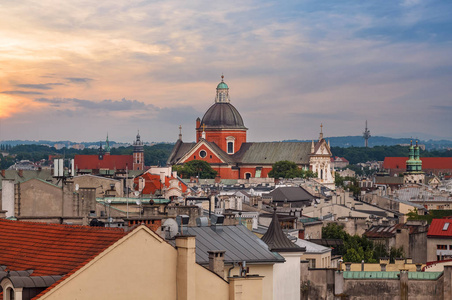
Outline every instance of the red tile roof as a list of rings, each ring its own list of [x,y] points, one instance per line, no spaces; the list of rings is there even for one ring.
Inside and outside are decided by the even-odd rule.
[[[75,155],[74,160],[75,167],[77,170],[82,169],[105,169],[114,170],[119,169],[124,170],[126,169],[133,170],[133,155],[104,155],[102,160],[99,160],[99,155]]]
[[[13,221],[0,219],[0,234],[2,245],[0,248],[0,264],[4,265],[13,270],[19,270],[34,269],[33,275],[37,276],[48,275],[61,275],[66,274],[86,263],[124,236],[126,233],[121,229],[53,224],[30,222]]]
[[[144,174],[139,176],[134,179],[134,183],[138,186],[139,180],[140,177],[144,178],[145,182],[145,185],[142,191],[142,194],[155,194],[156,191],[161,189],[160,175],[154,174],[146,173]],[[188,189],[187,185],[183,182],[179,180],[180,186],[183,193],[185,193]],[[170,180],[174,179],[174,177],[169,177],[165,176],[165,187],[169,188],[170,186]]]
[[[433,219],[428,232],[427,236],[432,237],[447,237],[452,238],[452,218],[445,218],[441,219]],[[445,226],[446,223],[449,223],[449,225]],[[447,230],[442,230],[445,228]]]
[[[422,169],[452,169],[452,157],[421,157],[422,165]],[[408,159],[408,157],[385,157],[383,165],[383,169],[406,169],[406,162]]]

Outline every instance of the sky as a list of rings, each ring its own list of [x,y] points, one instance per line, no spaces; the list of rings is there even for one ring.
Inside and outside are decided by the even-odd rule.
[[[195,119],[202,116],[214,102],[217,85],[222,74],[229,87],[231,102],[240,112],[248,129],[248,141],[270,141],[318,138],[321,123],[325,137],[362,135],[366,119],[372,135],[441,139],[452,139],[452,1],[409,0],[401,1],[289,1],[244,0],[236,1],[198,1],[71,0],[60,1],[1,0],[0,6],[0,139],[98,141],[109,135],[109,140],[132,143],[138,130],[145,142],[175,142],[182,124],[183,141],[195,141]]]

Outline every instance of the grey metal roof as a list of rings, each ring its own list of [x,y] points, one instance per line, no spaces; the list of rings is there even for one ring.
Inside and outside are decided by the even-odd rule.
[[[270,263],[285,262],[284,258],[277,253],[271,252],[266,244],[244,226],[240,225],[235,225],[231,226],[222,226],[222,229],[216,231],[210,227],[190,227],[184,228],[184,234],[192,235],[196,235],[196,262],[199,264],[208,264],[209,260],[207,251],[212,250],[225,250],[224,259],[225,263],[230,263],[244,261],[248,263]]]
[[[202,140],[208,144],[226,163],[233,164],[233,163],[246,164],[271,165],[279,161],[286,160],[291,161],[299,165],[305,165],[309,164],[309,157],[311,149],[311,142],[269,142],[243,143],[240,149],[234,155],[229,155],[225,152],[217,145],[215,143]],[[168,164],[174,164],[179,160],[197,144],[193,143],[184,143],[178,139],[167,161]]]
[[[247,129],[244,125],[243,119],[238,111],[232,104],[228,103],[215,103],[209,108],[203,117],[201,122],[201,126],[205,125],[207,129],[243,129]]]
[[[311,142],[259,142],[257,143],[244,143],[239,151],[233,156],[243,164],[273,164],[279,161],[287,160],[299,164],[309,164],[309,156],[311,152]]]
[[[315,199],[315,197],[302,187],[280,187],[267,194],[273,198],[273,202],[285,202],[290,203],[294,206],[301,206],[305,205],[310,204],[311,201]]]
[[[331,248],[325,247],[321,245],[302,239],[296,239],[298,240],[294,243],[297,245],[301,247],[305,247],[306,249],[306,253],[308,254],[312,254],[317,253],[315,254],[322,253],[331,252],[332,250]]]

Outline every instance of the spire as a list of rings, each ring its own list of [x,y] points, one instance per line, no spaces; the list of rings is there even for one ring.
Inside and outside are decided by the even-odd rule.
[[[144,152],[144,145],[142,141],[141,140],[140,134],[139,133],[139,129],[138,132],[136,136],[136,140],[133,143],[133,152]]]
[[[110,154],[110,150],[111,150],[110,148],[108,136],[108,132],[106,138],[105,154]]]
[[[319,141],[323,139],[323,125],[321,122],[320,129]]]
[[[179,140],[183,141],[182,140],[182,127],[183,126],[179,125],[179,132],[180,130],[179,135]]]
[[[315,147],[314,142],[312,139],[311,150],[312,155],[313,154],[315,150]]]
[[[279,221],[278,217],[276,213],[276,207],[274,207],[273,217],[270,225],[269,226],[267,231],[261,239],[264,242],[268,245],[270,251],[285,252],[298,252],[305,251],[305,249],[300,247],[289,240],[282,230]]]

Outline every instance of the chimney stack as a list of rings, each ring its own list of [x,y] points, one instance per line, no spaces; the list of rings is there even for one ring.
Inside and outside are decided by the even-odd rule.
[[[21,169],[19,170],[18,171],[18,175],[21,177],[23,177],[23,170]]]
[[[1,170],[1,175],[2,177],[6,177],[6,172],[3,168],[3,170]]]
[[[208,250],[209,258],[209,269],[221,277],[224,278],[224,255],[225,251],[223,250],[210,250],[209,252]]]

